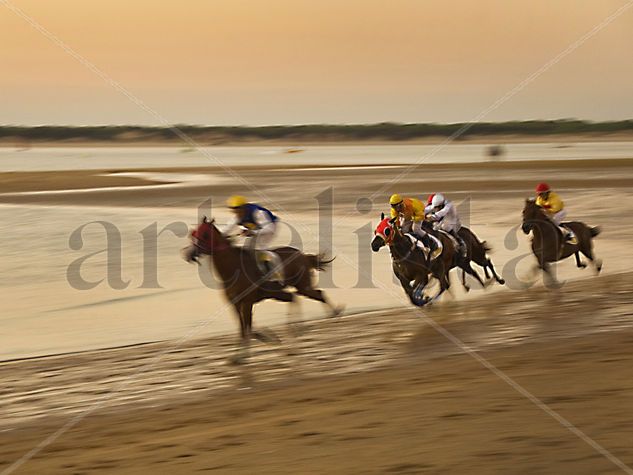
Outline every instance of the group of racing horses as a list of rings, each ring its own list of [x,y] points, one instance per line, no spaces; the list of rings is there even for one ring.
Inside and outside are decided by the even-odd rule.
[[[283,268],[283,281],[271,281],[262,271],[254,251],[237,246],[219,230],[214,221],[204,217],[198,226],[190,235],[192,243],[184,250],[184,258],[190,262],[198,262],[198,256],[209,255],[219,277],[222,281],[226,296],[238,315],[241,329],[240,350],[233,360],[237,364],[248,355],[248,347],[252,338],[267,342],[277,340],[272,332],[255,331],[252,326],[253,304],[266,299],[294,302],[298,294],[322,302],[327,306],[332,316],[340,315],[343,308],[330,303],[323,291],[314,287],[313,270],[324,270],[331,261],[322,255],[306,254],[293,247],[281,247],[270,250],[278,255]],[[504,284],[487,253],[491,249],[466,227],[460,227],[459,236],[465,245],[465,252],[460,252],[454,238],[447,233],[433,228],[430,222],[423,223],[426,232],[438,239],[441,245],[433,255],[418,244],[415,239],[402,229],[402,222],[397,218],[386,217],[382,214],[371,244],[372,250],[376,251],[387,245],[391,253],[393,270],[410,300],[415,306],[423,306],[436,299],[450,287],[449,272],[453,267],[462,271],[462,283],[467,290],[466,273],[472,276],[483,286],[494,280],[500,284]],[[594,257],[592,239],[600,233],[599,227],[590,227],[580,222],[564,223],[575,235],[575,241],[569,242],[561,230],[532,199],[526,199],[523,211],[522,231],[526,234],[532,233],[532,249],[540,269],[553,280],[549,263],[574,255],[578,268],[587,267],[580,257],[580,253],[591,261],[598,273],[602,263]],[[439,292],[432,298],[423,294],[432,277],[440,284]],[[472,267],[473,262],[484,269],[486,283]],[[296,292],[289,291],[293,286]]]

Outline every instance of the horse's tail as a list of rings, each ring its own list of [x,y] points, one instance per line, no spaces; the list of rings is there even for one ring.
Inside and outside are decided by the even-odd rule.
[[[590,228],[590,233],[592,238],[597,236],[601,233],[601,229],[599,226],[595,226]]]
[[[330,258],[332,259],[327,259],[325,252],[317,255],[311,254],[306,254],[306,259],[307,257],[309,267],[318,271],[324,271],[330,263],[334,261],[335,257]]]
[[[486,243],[488,242],[486,241],[482,241],[481,244],[483,248],[486,252],[492,251],[492,247]]]

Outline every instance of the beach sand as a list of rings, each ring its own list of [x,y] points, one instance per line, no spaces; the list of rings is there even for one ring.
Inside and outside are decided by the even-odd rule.
[[[184,308],[190,302],[216,302],[220,293],[201,287],[195,294],[159,296],[132,307],[110,306],[98,321],[78,318],[89,307],[56,312],[55,326],[69,329],[54,338],[76,338],[74,349],[57,356],[26,356],[45,335],[38,335],[38,320],[23,328],[21,318],[3,322],[4,335],[20,335],[24,355],[0,363],[3,386],[0,396],[0,470],[5,469],[75,417],[75,424],[17,469],[16,473],[198,473],[619,473],[617,465],[526,397],[526,390],[629,467],[633,462],[631,439],[633,311],[633,251],[630,246],[633,169],[631,160],[426,166],[413,169],[284,169],[250,167],[239,171],[248,180],[256,179],[268,198],[315,228],[318,222],[317,201],[311,198],[332,185],[334,222],[346,220],[347,227],[334,228],[335,238],[349,241],[349,233],[387,208],[384,203],[393,190],[417,196],[442,189],[457,201],[471,200],[471,228],[493,245],[496,264],[501,268],[527,249],[527,237],[513,244],[507,231],[519,224],[523,200],[544,177],[560,190],[575,218],[604,228],[595,245],[606,266],[598,278],[591,269],[577,270],[570,260],[560,264],[559,279],[568,281],[560,290],[546,289],[538,281],[530,289],[494,287],[465,296],[461,293],[421,312],[405,306],[346,315],[340,319],[306,320],[299,335],[284,326],[274,326],[282,345],[253,345],[250,363],[239,368],[227,364],[237,336],[194,336],[179,342],[175,336],[154,344],[137,341],[124,348],[90,349],[79,327],[95,334],[130,331],[123,324],[137,320],[141,326],[167,326],[182,315],[162,314],[160,322],[150,319],[153,310]],[[32,206],[47,227],[46,212],[59,206],[92,214],[106,205],[111,213],[128,208],[185,210],[194,208],[210,196],[221,202],[230,193],[246,191],[222,170],[152,170],[160,173],[208,175],[209,183],[175,183],[107,175],[121,170],[66,172],[0,175],[3,191],[0,201],[8,206]],[[387,307],[404,295],[390,279],[387,255],[373,268],[382,285],[359,293],[350,285],[333,292],[337,300],[354,302],[384,294]],[[25,289],[37,290],[25,300],[32,305],[64,297],[60,287],[7,281],[6,305],[22,305]],[[475,351],[523,388],[518,390],[465,352],[465,348]],[[60,194],[80,182],[83,189],[115,186],[135,188]],[[356,199],[372,196],[375,208],[365,216],[356,209]],[[354,276],[342,254],[334,264],[340,278]],[[255,311],[255,326],[272,326],[267,313]],[[466,344],[466,348],[436,330],[429,318]],[[396,190],[384,186],[388,179],[406,171]],[[24,237],[31,233],[5,225],[5,231]],[[352,244],[342,250],[352,256],[357,251]],[[22,252],[11,248],[9,262]],[[11,272],[24,277],[16,263]]]
[[[3,381],[3,406],[11,416],[0,435],[0,468],[6,467],[75,416],[87,415],[68,431],[19,468],[18,473],[140,473],[148,471],[190,473],[619,473],[616,465],[523,395],[525,390],[629,466],[633,461],[629,430],[631,426],[633,315],[630,304],[633,293],[633,273],[570,284],[557,293],[542,288],[505,294],[423,311],[380,312],[309,323],[298,338],[280,331],[284,343],[274,346],[256,345],[249,365],[236,367],[225,364],[233,339],[221,337],[178,344],[167,343],[0,364]],[[519,391],[432,328],[428,319],[432,319],[517,384]],[[537,332],[524,330],[536,326]]]

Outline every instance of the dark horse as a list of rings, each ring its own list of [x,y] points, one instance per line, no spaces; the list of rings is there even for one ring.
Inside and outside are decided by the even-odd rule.
[[[265,299],[274,299],[286,302],[294,302],[294,294],[285,289],[289,286],[295,287],[298,294],[320,301],[327,305],[334,316],[338,316],[343,309],[334,306],[327,300],[323,292],[312,285],[312,270],[324,270],[332,260],[325,260],[323,256],[318,255],[304,254],[297,249],[290,247],[281,247],[271,250],[279,255],[283,264],[284,283],[268,281],[258,266],[254,251],[234,246],[216,227],[213,220],[209,221],[205,216],[197,229],[191,233],[192,244],[183,251],[184,258],[189,262],[196,262],[199,255],[210,255],[214,266],[222,282],[227,297],[234,307],[239,319],[241,332],[240,351],[232,360],[236,363],[241,362],[247,354],[250,341],[253,337],[266,342],[274,339],[262,332],[252,331],[252,313],[254,304]]]
[[[422,306],[437,298],[450,287],[448,272],[455,264],[456,256],[454,247],[450,238],[442,233],[438,237],[443,245],[442,253],[430,262],[425,254],[405,235],[401,231],[398,225],[398,220],[386,218],[382,214],[381,221],[377,227],[371,243],[372,251],[378,252],[381,247],[388,245],[391,253],[393,271],[412,303],[417,306]],[[423,296],[423,290],[428,285],[430,275],[434,277],[439,281],[440,289],[437,295],[432,298]]]
[[[492,250],[485,241],[480,241],[474,233],[469,228],[462,226],[458,232],[459,235],[465,243],[467,250],[467,259],[483,268],[486,280],[490,280],[492,276],[498,284],[505,285],[505,280],[498,275],[492,262],[487,253]],[[465,287],[465,279],[466,271],[462,270],[462,282]]]
[[[485,287],[484,283],[476,272],[471,273],[468,269],[472,269],[469,262],[473,262],[483,268],[486,280],[489,282],[492,276],[500,285],[505,285],[505,280],[498,275],[492,262],[487,253],[492,250],[485,241],[480,241],[474,233],[467,227],[461,226],[458,234],[464,242],[466,247],[466,255],[464,259],[462,256],[457,256],[458,261],[456,264],[462,271],[462,284],[467,292],[471,289],[466,283],[466,273],[473,275],[480,284]],[[423,227],[427,232],[437,236],[444,233],[434,230],[432,222],[424,221]]]
[[[578,268],[583,268],[587,265],[581,261],[581,253],[591,261],[597,273],[602,269],[602,262],[594,257],[592,239],[600,234],[600,227],[590,227],[581,222],[568,222],[563,224],[575,234],[577,243],[567,242],[561,230],[550,220],[542,209],[537,205],[533,199],[526,199],[523,211],[523,220],[522,229],[525,234],[532,232],[533,236],[531,246],[533,252],[537,259],[539,268],[543,270],[548,277],[554,280],[549,263],[558,261],[574,254]]]

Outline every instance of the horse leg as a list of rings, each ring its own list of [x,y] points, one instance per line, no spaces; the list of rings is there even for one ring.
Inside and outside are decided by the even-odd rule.
[[[445,272],[444,274],[435,277],[439,280],[440,285],[440,289],[436,296],[431,299],[430,300],[434,302],[438,300],[441,295],[447,290],[450,288],[449,272]]]
[[[588,258],[594,267],[596,274],[599,274],[602,268],[602,260],[596,258],[593,254],[592,246],[590,240],[589,244],[583,243],[582,248],[581,246],[580,252]]]
[[[294,297],[292,293],[287,291],[281,290],[272,289],[260,289],[260,300],[267,299],[273,299],[284,302],[294,302]]]
[[[341,315],[345,306],[341,306],[343,305],[336,306],[331,303],[326,297],[323,291],[319,289],[316,289],[310,286],[296,288],[299,294],[307,297],[321,302],[327,306],[330,312],[332,317],[337,317]]]
[[[469,268],[471,272],[470,272],[480,284],[484,289],[486,287],[486,285],[476,270],[472,268],[471,264],[469,262],[468,264],[468,268]]]
[[[243,313],[243,302],[236,302],[234,305],[240,324],[240,339],[237,351],[229,359],[229,363],[237,365],[243,363],[248,356],[250,343],[250,331]]]
[[[495,279],[499,284],[503,285],[505,284],[505,280],[498,275],[490,258],[487,258],[486,265],[484,268],[486,270],[489,268],[492,274]]]
[[[582,262],[581,260],[579,251],[576,251],[574,254],[576,262],[577,267],[580,268],[584,268],[587,266],[586,263]]]
[[[394,272],[407,296],[411,297],[412,288],[409,279],[408,279],[394,269]]]
[[[261,329],[255,332],[252,328],[252,316],[253,302],[242,302],[242,313],[247,329],[247,337],[249,341],[254,338],[264,343],[279,343],[280,340],[275,333],[270,330],[266,329]]]
[[[544,274],[544,283],[545,287],[550,288],[550,287],[554,288],[558,288],[560,286],[558,282],[551,269],[551,265],[547,262],[540,263],[540,267]]]
[[[463,268],[461,269],[462,273],[462,284],[466,292],[468,292],[470,291],[470,287],[466,284],[466,272]]]
[[[296,337],[303,333],[303,323],[301,303],[300,299],[294,298],[292,302],[290,302],[288,308],[287,321],[286,325],[292,335]]]

